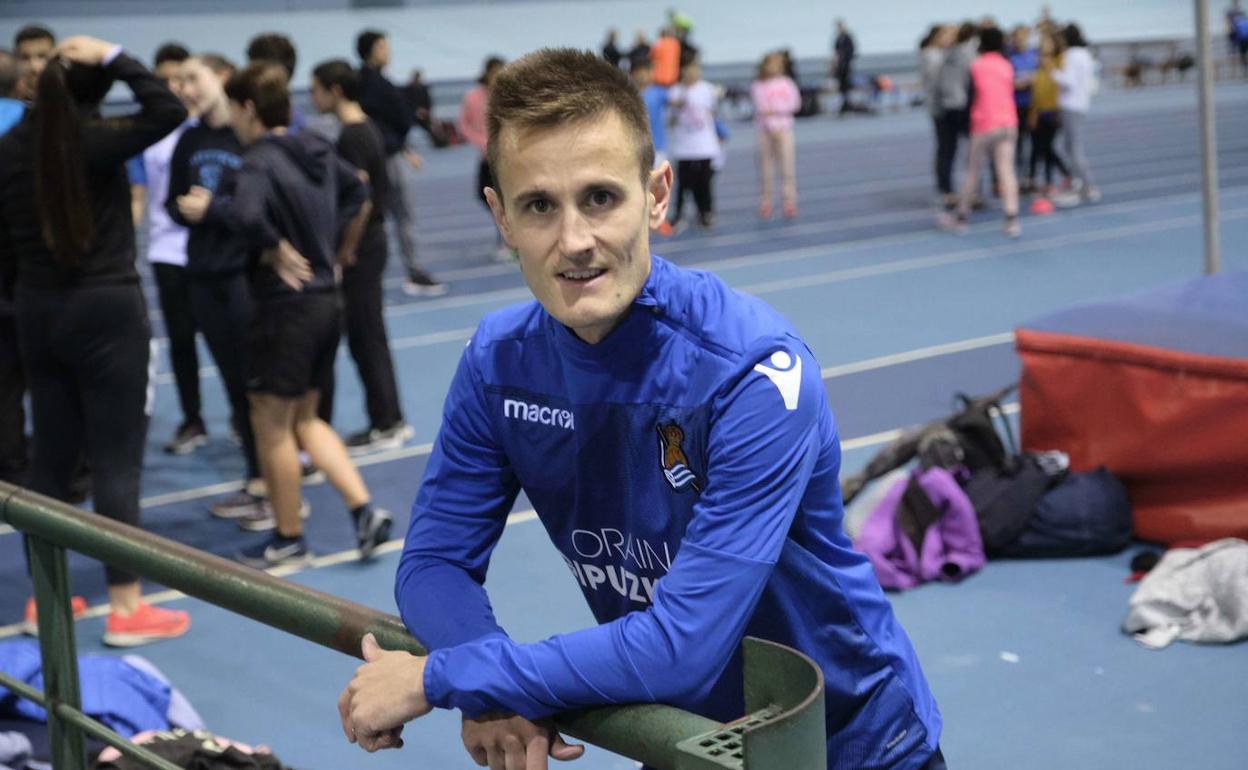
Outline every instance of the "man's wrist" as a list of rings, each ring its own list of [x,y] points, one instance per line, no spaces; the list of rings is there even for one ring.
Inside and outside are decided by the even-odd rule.
[[[101,66],[104,67],[110,66],[120,55],[123,51],[123,47],[120,45],[114,45],[104,56],[101,61]]]

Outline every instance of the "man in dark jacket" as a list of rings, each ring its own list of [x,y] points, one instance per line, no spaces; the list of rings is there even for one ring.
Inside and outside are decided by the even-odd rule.
[[[838,83],[838,88],[842,101],[840,108],[840,115],[852,111],[849,95],[852,88],[852,62],[856,55],[855,43],[846,26],[844,20],[838,19],[836,23],[836,37],[834,43],[834,59],[833,74]]]
[[[419,266],[416,248],[414,211],[408,196],[405,166],[418,169],[421,163],[418,155],[406,147],[407,134],[414,124],[414,115],[408,108],[401,92],[381,71],[390,63],[389,43],[384,33],[374,30],[364,30],[357,38],[357,52],[361,61],[360,80],[360,105],[377,126],[382,135],[392,187],[388,202],[389,214],[395,226],[401,253],[408,274],[402,290],[412,296],[438,296],[446,293],[447,287],[437,281]]]
[[[340,493],[352,516],[362,560],[389,537],[391,514],[371,504],[370,494],[336,432],[318,416],[319,387],[333,363],[341,328],[335,285],[335,264],[351,264],[370,211],[367,187],[327,141],[309,132],[289,134],[290,99],[285,74],[271,64],[254,64],[233,76],[226,85],[235,133],[246,149],[236,183],[233,211],[239,231],[252,252],[252,289],[256,304],[250,332],[247,386],[260,463],[277,521],[276,531],[266,540],[240,552],[239,560],[261,568],[306,561],[310,555],[302,537],[300,446]]]

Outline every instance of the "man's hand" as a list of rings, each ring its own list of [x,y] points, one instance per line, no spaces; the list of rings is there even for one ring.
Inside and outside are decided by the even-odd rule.
[[[409,149],[402,150],[405,161],[414,169],[419,170],[423,165],[423,158],[413,150]]]
[[[547,756],[564,762],[577,759],[584,754],[584,745],[567,745],[549,720],[540,720],[536,723],[518,716],[487,715],[476,719],[464,718],[461,736],[465,747],[477,765],[495,770],[548,770]]]
[[[403,651],[384,651],[370,633],[362,639],[362,651],[366,663],[359,668],[339,699],[338,706],[343,729],[348,740],[371,752],[381,749],[402,747],[401,731],[404,724],[432,711],[424,695],[423,678],[426,659]]]
[[[110,51],[114,48],[115,44],[92,37],[83,35],[78,35],[63,40],[56,50],[56,54],[69,61],[86,66],[99,66]]]
[[[176,202],[180,213],[187,221],[196,224],[202,222],[213,197],[213,193],[206,188],[197,185],[191,187],[188,193],[177,197]]]
[[[280,280],[296,291],[302,291],[303,285],[314,276],[309,262],[286,240],[282,238],[277,247],[265,250],[262,255],[261,260],[272,267]]]

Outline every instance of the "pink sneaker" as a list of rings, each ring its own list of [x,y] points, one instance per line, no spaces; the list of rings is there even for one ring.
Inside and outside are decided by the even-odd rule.
[[[37,611],[35,601],[31,596],[26,604],[21,629],[23,633],[32,636],[38,636]],[[71,607],[73,618],[76,620],[82,617],[87,611],[87,603],[84,597],[74,595],[71,599]]]
[[[140,602],[134,611],[125,617],[115,611],[108,616],[103,641],[105,645],[116,647],[130,647],[142,645],[161,640],[175,638],[186,633],[190,626],[189,616],[186,612],[159,608]]]

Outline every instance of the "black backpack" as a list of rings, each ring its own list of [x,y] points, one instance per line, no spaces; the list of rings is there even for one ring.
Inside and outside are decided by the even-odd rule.
[[[959,409],[951,415],[907,432],[880,450],[861,471],[846,478],[842,483],[843,502],[847,505],[867,483],[918,458],[923,468],[940,467],[947,469],[964,466],[973,471],[986,467],[1012,469],[1017,461],[1017,446],[1000,402],[1016,389],[1017,384],[1011,384],[993,393],[975,398],[960,393],[955,396]],[[995,426],[1002,425],[1007,441],[1003,442]]]

